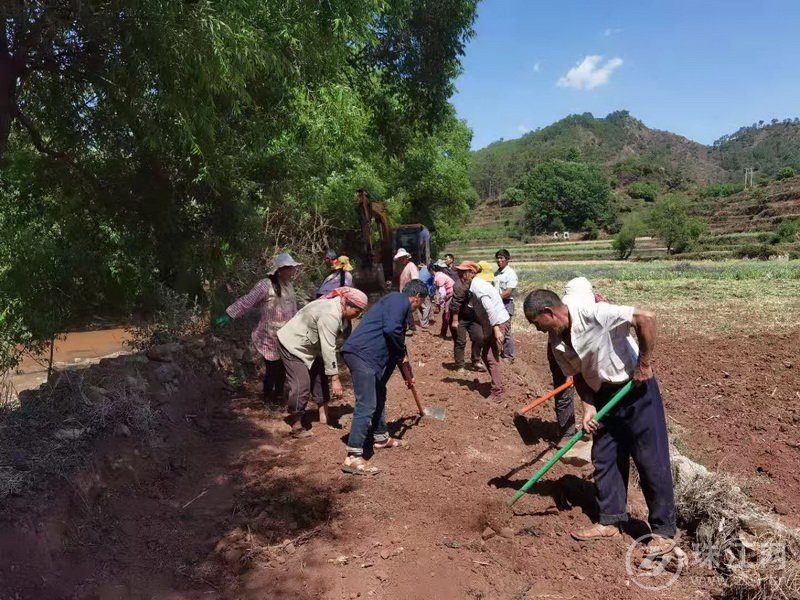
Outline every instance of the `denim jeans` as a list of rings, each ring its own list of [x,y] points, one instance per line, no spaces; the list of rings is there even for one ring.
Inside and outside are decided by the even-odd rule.
[[[386,385],[396,365],[390,364],[383,373],[378,374],[357,355],[350,353],[343,353],[343,360],[350,370],[355,398],[355,405],[347,447],[348,454],[358,456],[362,455],[367,438],[371,428],[374,442],[385,442],[389,437],[385,414],[386,392]]]

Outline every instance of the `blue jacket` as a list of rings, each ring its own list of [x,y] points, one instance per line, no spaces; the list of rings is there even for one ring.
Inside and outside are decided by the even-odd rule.
[[[424,267],[420,268],[419,275],[420,280],[427,286],[430,298],[433,298],[436,292],[436,288],[434,283],[434,279],[433,275],[430,271],[427,266],[422,266]]]
[[[392,292],[381,298],[365,315],[342,347],[342,353],[352,353],[364,361],[373,369],[377,376],[381,376],[387,368],[393,369],[397,363],[401,362],[406,355],[405,338],[406,329],[410,314],[410,304],[407,296],[398,292]]]

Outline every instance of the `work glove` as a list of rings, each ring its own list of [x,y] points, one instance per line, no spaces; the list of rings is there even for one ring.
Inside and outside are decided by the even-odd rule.
[[[231,317],[227,314],[223,314],[223,315],[216,317],[214,321],[214,326],[221,328],[227,325],[232,321]]]

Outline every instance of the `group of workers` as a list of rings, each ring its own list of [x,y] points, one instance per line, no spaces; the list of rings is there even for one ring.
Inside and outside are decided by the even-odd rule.
[[[400,269],[399,290],[384,295],[367,311],[368,297],[353,286],[350,259],[329,251],[324,259],[331,270],[317,291],[317,298],[299,309],[292,281],[299,265],[288,253],[277,256],[274,269],[247,294],[229,306],[216,323],[222,324],[258,306],[262,315],[251,336],[255,347],[267,362],[264,389],[266,402],[276,403],[283,391],[292,438],[311,436],[305,410],[310,399],[319,407],[320,422],[326,423],[328,400],[342,396],[338,359],[339,353],[351,375],[355,404],[342,472],[369,476],[379,471],[364,458],[364,448],[383,449],[402,447],[404,442],[389,435],[386,420],[387,383],[396,367],[402,370],[407,386],[415,384],[405,340],[417,328],[429,331],[434,304],[443,321],[438,335],[452,334],[455,369],[464,372],[467,338],[471,343],[471,369],[490,372],[492,401],[504,399],[502,361],[513,362],[516,354],[511,325],[519,282],[506,249],[496,252],[496,270],[487,263],[464,261],[456,264],[452,253],[431,265],[415,264],[407,250],[400,248],[394,258]],[[675,547],[676,516],[664,410],[651,363],[655,336],[654,315],[631,307],[615,305],[593,291],[590,281],[581,277],[569,281],[562,297],[550,290],[538,289],[527,294],[522,307],[527,321],[548,335],[547,358],[555,388],[571,377],[583,406],[582,429],[593,436],[592,455],[600,521],[571,535],[581,541],[618,537],[620,525],[627,520],[627,494],[630,458],[636,463],[649,512],[649,521],[653,536],[647,550],[652,557],[668,553]],[[555,409],[562,445],[577,432],[573,396],[570,389],[556,396]],[[600,424],[592,418],[632,378],[634,388]],[[361,318],[350,333],[349,322]],[[337,354],[337,339],[345,341]]]

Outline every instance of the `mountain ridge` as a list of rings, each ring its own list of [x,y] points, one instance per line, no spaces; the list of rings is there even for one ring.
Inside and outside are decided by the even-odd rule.
[[[768,124],[763,121],[741,128],[734,133],[720,138],[711,145],[705,145],[672,132],[650,128],[625,110],[618,110],[600,119],[588,113],[570,115],[548,126],[511,140],[500,140],[472,153],[471,180],[482,199],[496,198],[507,188],[513,186],[538,164],[552,158],[578,159],[601,165],[615,184],[625,185],[637,179],[636,173],[646,169],[650,179],[659,179],[665,189],[683,189],[715,183],[741,180],[745,167],[754,167],[757,175],[772,176],[780,167],[789,166],[800,171],[800,119],[774,120]]]

